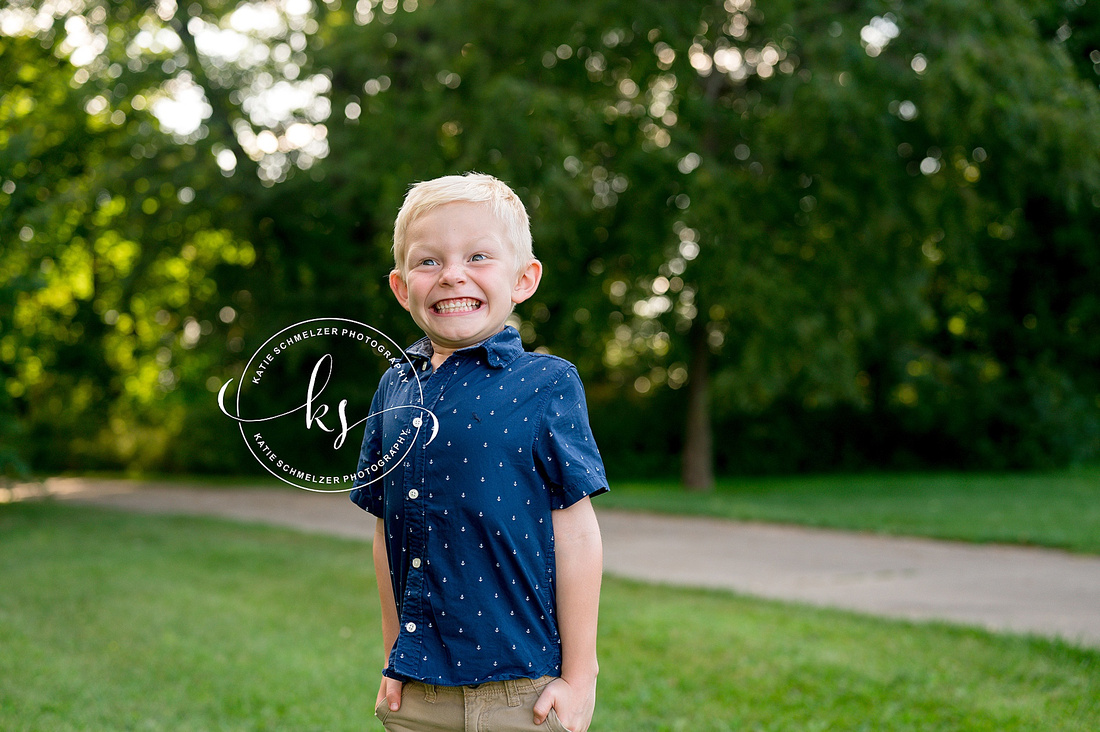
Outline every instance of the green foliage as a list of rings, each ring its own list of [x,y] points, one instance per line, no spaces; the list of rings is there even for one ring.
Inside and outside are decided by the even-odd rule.
[[[266,336],[295,321],[324,315],[368,320],[402,343],[417,333],[388,293],[389,233],[404,191],[413,181],[477,168],[512,182],[531,209],[537,252],[547,265],[542,289],[517,315],[523,340],[576,361],[587,382],[605,454],[625,471],[675,470],[685,444],[683,411],[690,391],[708,389],[717,466],[727,472],[941,466],[1006,468],[1065,464],[1100,453],[1100,344],[1084,335],[1100,321],[1095,233],[1100,227],[1100,27],[1096,2],[984,3],[978,0],[864,1],[836,7],[799,1],[517,3],[499,0],[287,4],[260,18],[247,2],[162,3],[89,1],[45,23],[27,0],[10,3],[0,41],[0,314],[0,415],[21,427],[3,435],[6,451],[41,469],[129,466],[216,471],[247,469],[250,457],[223,444],[232,426],[216,413],[212,390],[241,373],[248,355]],[[170,104],[190,94],[202,123],[183,129]]]
[[[0,169],[7,171],[0,219],[5,245],[0,257],[0,271],[10,296],[0,311],[2,363],[6,390],[25,429],[17,443],[38,469],[165,464],[169,438],[179,431],[191,403],[206,394],[206,370],[223,359],[224,341],[212,349],[194,349],[227,301],[217,290],[233,281],[219,269],[251,265],[256,253],[227,220],[240,201],[223,187],[212,160],[198,154],[202,145],[180,144],[160,133],[139,90],[161,78],[145,71],[101,69],[101,76],[77,84],[73,68],[57,62],[60,33],[42,39],[19,37],[0,39],[5,144],[0,147]]]

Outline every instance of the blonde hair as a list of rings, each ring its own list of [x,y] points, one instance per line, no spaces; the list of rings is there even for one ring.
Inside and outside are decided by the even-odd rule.
[[[518,269],[534,259],[529,217],[525,208],[518,196],[508,185],[491,175],[470,172],[463,175],[451,175],[417,183],[410,188],[399,211],[394,227],[393,250],[396,270],[404,277],[407,272],[406,254],[407,248],[406,236],[408,228],[417,218],[442,205],[455,202],[487,203],[492,214],[504,225],[509,243],[512,247]]]

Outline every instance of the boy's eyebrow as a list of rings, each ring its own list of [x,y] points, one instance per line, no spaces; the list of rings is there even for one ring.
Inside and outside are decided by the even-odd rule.
[[[506,242],[486,232],[462,243],[467,246],[476,246],[486,241],[493,244],[501,246],[506,246]],[[425,240],[410,240],[407,244],[406,252],[410,254],[418,249],[427,249],[431,250],[440,247],[433,238]]]
[[[414,253],[418,253],[423,251],[432,252],[438,248],[430,242],[415,243],[409,242],[406,248],[406,257],[411,257]]]

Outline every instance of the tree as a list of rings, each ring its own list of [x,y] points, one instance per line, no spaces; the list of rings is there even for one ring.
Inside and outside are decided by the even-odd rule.
[[[1035,263],[1077,293],[1061,303],[1050,331],[1094,318],[1092,249],[1081,235],[1095,221],[1098,161],[1097,88],[1074,73],[1060,42],[1041,37],[1022,6],[956,2],[913,3],[891,14],[878,2],[826,9],[812,3],[677,5],[677,19],[667,7],[636,6],[630,40],[604,52],[608,68],[628,68],[621,109],[635,114],[649,175],[626,174],[638,208],[624,215],[653,220],[640,209],[662,212],[655,229],[672,235],[669,246],[639,238],[616,292],[632,325],[608,343],[608,354],[624,362],[669,364],[636,384],[687,379],[689,431],[684,447],[684,482],[705,489],[710,485],[707,403],[729,414],[752,415],[792,403],[807,411],[843,406],[889,433],[894,453],[910,449],[921,462],[1016,464],[1062,461],[1095,449],[1096,410],[1090,347],[1061,338],[1058,358],[983,343],[983,317],[1019,309],[1020,286],[987,295],[998,303],[985,310],[986,289],[1013,281],[983,254],[1014,230],[998,221],[1007,214],[1029,229],[1026,250],[1048,250],[1040,232],[1068,232],[1057,263]],[[599,167],[618,172],[634,161],[619,148]],[[1028,203],[1057,198],[1049,215]],[[1020,366],[1012,375],[998,365],[1009,358]],[[1002,330],[1027,332],[1020,318]],[[1066,440],[1076,423],[1086,439]],[[1016,266],[1020,260],[999,255],[995,262]]]
[[[0,266],[8,295],[0,314],[0,352],[6,390],[24,430],[20,442],[29,461],[40,469],[172,464],[171,437],[183,428],[191,403],[208,394],[206,380],[234,335],[226,331],[215,349],[206,339],[233,314],[229,296],[217,291],[234,280],[222,270],[251,265],[256,255],[234,215],[242,191],[224,178],[213,153],[225,142],[170,134],[153,113],[189,78],[186,52],[155,34],[156,15],[143,3],[86,4],[83,14],[54,18],[20,2],[4,10],[5,37],[0,37],[3,135],[0,145],[0,169],[5,171],[0,202]]]
[[[314,314],[377,318],[401,341],[416,336],[385,290],[392,220],[409,183],[444,173],[483,170],[513,183],[532,211],[536,248],[548,265],[543,287],[516,317],[525,342],[572,358],[584,373],[605,455],[626,469],[653,472],[679,460],[686,485],[706,490],[715,471],[906,465],[1032,465],[1069,460],[1097,450],[1097,346],[1078,335],[1097,319],[1094,232],[1100,195],[1095,4],[1043,5],[947,0],[839,4],[722,0],[526,4],[495,0],[336,3],[287,0],[188,3],[91,0],[55,18],[19,1],[0,12],[0,295],[0,366],[26,455],[35,466],[141,465],[229,470],[241,464],[219,447],[211,388],[240,373],[248,339]]]

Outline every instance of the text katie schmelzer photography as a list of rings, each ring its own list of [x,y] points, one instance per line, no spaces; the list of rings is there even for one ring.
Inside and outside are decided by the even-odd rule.
[[[409,452],[427,417],[430,421],[429,443],[437,437],[438,420],[424,405],[417,372],[402,349],[380,330],[361,322],[343,318],[315,318],[290,325],[267,339],[251,357],[238,381],[232,411],[226,404],[226,395],[234,380],[227,381],[218,392],[218,405],[224,414],[237,422],[244,442],[257,461],[275,477],[298,488],[318,492],[343,492],[351,489],[353,481],[370,483],[383,477]],[[419,403],[382,410],[413,409],[424,413],[412,419],[412,429],[404,429],[377,461],[356,472],[356,455],[340,456],[349,433],[375,415],[369,413],[369,404],[356,404],[339,397],[334,410],[329,406],[343,391],[340,385],[361,381],[371,369],[401,368],[408,364],[406,379],[416,379]],[[303,447],[318,439],[323,434],[328,450],[308,450]],[[258,404],[274,408],[275,414],[254,413],[253,408]],[[326,390],[336,397],[321,400]],[[344,368],[337,377],[339,359]]]

